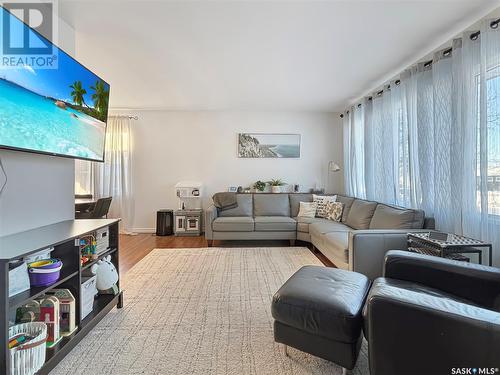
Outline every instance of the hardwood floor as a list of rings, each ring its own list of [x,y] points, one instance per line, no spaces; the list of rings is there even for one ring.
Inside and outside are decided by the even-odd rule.
[[[120,235],[120,272],[125,273],[155,248],[193,248],[208,247],[207,242],[203,236],[191,237],[159,236],[152,234],[139,234],[134,236],[126,235]],[[213,246],[228,247],[284,246],[289,246],[289,241],[214,241]],[[316,257],[327,266],[334,267],[334,265],[322,254],[318,252],[312,252]],[[295,246],[303,246],[311,249],[311,245],[305,242],[297,241]]]

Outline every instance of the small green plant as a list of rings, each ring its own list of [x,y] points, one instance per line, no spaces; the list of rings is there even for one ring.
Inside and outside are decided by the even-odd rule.
[[[269,184],[272,186],[282,186],[286,184],[280,179],[273,179],[269,181]]]
[[[260,181],[255,182],[253,186],[257,191],[264,191],[265,187],[266,187],[266,183],[262,181],[258,180]]]

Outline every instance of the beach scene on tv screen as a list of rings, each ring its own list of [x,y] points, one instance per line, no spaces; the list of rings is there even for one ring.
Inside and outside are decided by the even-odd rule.
[[[39,68],[27,65],[5,68],[0,67],[0,146],[12,148],[30,150],[102,161],[109,100],[109,85],[62,51],[57,50],[58,67],[54,69]],[[20,34],[25,26],[22,22],[19,26]],[[21,22],[15,18],[14,22]]]

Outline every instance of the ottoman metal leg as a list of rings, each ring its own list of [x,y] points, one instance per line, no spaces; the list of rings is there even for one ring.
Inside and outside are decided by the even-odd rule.
[[[289,357],[287,356],[289,356],[288,353],[288,346],[286,345],[284,345],[284,350],[285,356]]]

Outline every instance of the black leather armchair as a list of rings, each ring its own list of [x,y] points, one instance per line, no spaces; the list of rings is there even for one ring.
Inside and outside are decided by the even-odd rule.
[[[369,344],[370,375],[451,374],[457,368],[476,368],[476,373],[490,373],[478,371],[483,368],[493,369],[500,368],[500,269],[411,253],[404,251],[388,251],[385,260],[384,277],[375,280],[367,298],[364,310],[364,332]]]

